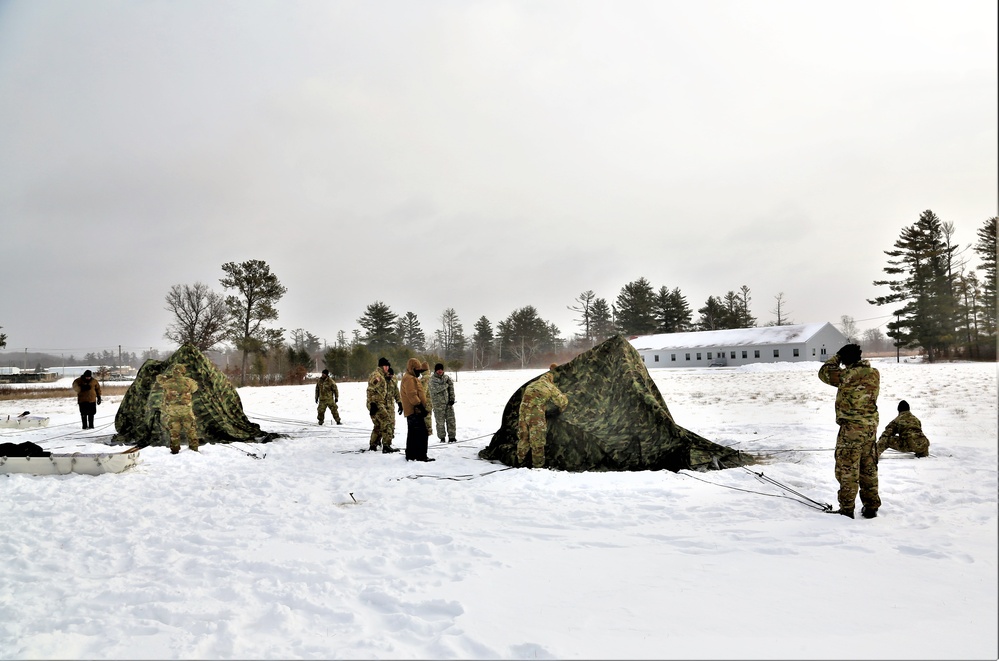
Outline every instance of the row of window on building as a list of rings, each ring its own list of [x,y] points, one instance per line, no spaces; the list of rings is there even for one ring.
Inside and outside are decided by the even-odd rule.
[[[717,352],[717,359],[722,360],[726,360],[726,351],[722,350]],[[706,351],[706,360],[712,360],[716,358],[713,351]],[[761,349],[753,349],[753,357],[758,360],[761,356]],[[773,358],[780,358],[780,348],[773,348]],[[792,348],[792,357],[800,357],[800,353],[799,348]],[[741,359],[748,359],[749,350],[741,350]],[[684,356],[685,361],[690,361],[693,353],[685,351]],[[702,360],[702,352],[694,352],[695,358],[693,359],[698,361]],[[729,353],[729,358],[734,360],[737,356],[737,351],[731,350]],[[677,362],[677,353],[670,353],[670,362]],[[660,354],[654,354],[654,362],[660,362]],[[822,346],[821,351],[822,356],[826,356],[826,348]],[[812,355],[816,356],[816,349],[812,347]]]

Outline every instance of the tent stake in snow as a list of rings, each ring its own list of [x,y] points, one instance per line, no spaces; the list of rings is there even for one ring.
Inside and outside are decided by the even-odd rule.
[[[743,469],[759,478],[795,495],[813,504],[818,508],[826,512],[831,512],[833,508],[829,503],[821,503],[812,499],[769,477],[764,475],[762,471],[758,472],[752,471],[745,467],[742,467]]]

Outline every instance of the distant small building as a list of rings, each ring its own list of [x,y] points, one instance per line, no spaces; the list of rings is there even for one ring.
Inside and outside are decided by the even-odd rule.
[[[829,322],[808,324],[647,335],[630,338],[630,342],[642,357],[647,368],[666,367],[700,367],[735,366],[758,363],[813,361],[825,361],[849,340]]]

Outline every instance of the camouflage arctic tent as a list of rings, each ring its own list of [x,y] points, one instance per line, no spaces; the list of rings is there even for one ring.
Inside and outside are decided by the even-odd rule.
[[[225,375],[220,371],[193,345],[185,344],[165,361],[147,360],[140,369],[134,382],[125,393],[115,420],[116,435],[114,441],[142,447],[149,445],[169,445],[169,439],[157,423],[162,395],[153,392],[152,388],[157,376],[174,364],[183,364],[187,375],[198,383],[198,389],[194,394],[192,403],[200,443],[226,443],[235,441],[254,442],[269,442],[280,435],[262,431],[258,425],[249,421],[244,413],[238,393]]]
[[[548,431],[545,452],[545,466],[570,471],[635,470],[699,470],[720,469],[752,464],[753,457],[714,443],[676,424],[660,392],[650,376],[640,355],[623,336],[617,335],[554,369],[554,384],[569,397],[569,407],[560,415],[548,418]],[[501,427],[493,436],[489,445],[479,452],[479,457],[512,466],[517,466],[516,448],[521,397],[529,381],[520,387],[509,400],[503,412]],[[529,453],[525,463],[532,464]]]

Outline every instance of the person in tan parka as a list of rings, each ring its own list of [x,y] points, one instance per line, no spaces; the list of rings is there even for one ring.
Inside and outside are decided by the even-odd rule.
[[[425,418],[427,414],[428,399],[420,378],[424,370],[420,361],[415,358],[410,358],[407,362],[405,372],[402,378],[400,392],[403,408],[403,413],[407,421],[407,432],[406,459],[420,461],[435,461],[427,456],[428,444],[428,433]]]

